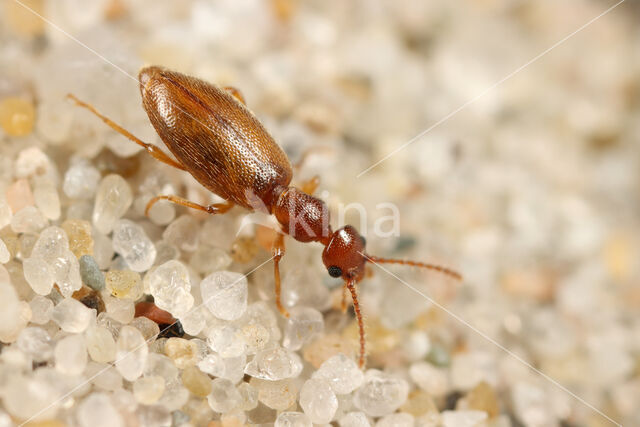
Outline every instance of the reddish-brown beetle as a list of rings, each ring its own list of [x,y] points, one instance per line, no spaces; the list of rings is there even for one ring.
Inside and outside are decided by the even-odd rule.
[[[177,160],[173,159],[155,146],[142,141],[100,113],[92,106],[68,95],[79,105],[91,111],[111,127],[129,139],[145,148],[154,158],[176,168],[187,171],[206,188],[223,198],[227,202],[204,206],[173,195],[161,195],[149,200],[147,212],[154,203],[162,199],[212,214],[223,214],[236,204],[254,211],[256,206],[264,206],[269,213],[275,216],[282,229],[275,239],[273,247],[276,305],[282,315],[289,316],[280,299],[281,287],[279,263],[285,252],[283,232],[302,242],[318,242],[325,246],[322,258],[330,276],[344,279],[343,290],[351,293],[360,333],[360,366],[364,366],[365,356],[364,326],[357,296],[356,285],[364,276],[366,262],[403,264],[435,270],[456,278],[461,278],[457,272],[440,266],[418,262],[374,257],[365,253],[365,239],[349,224],[333,232],[329,223],[329,213],[325,202],[311,195],[317,186],[317,179],[303,185],[302,190],[289,186],[292,178],[292,167],[286,155],[250,110],[245,107],[242,95],[234,88],[221,88],[196,78],[154,66],[141,69],[138,77],[143,106],[154,128]]]

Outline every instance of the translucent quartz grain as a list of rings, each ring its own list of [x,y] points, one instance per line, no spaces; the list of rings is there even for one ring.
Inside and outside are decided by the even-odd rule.
[[[246,344],[240,328],[236,325],[229,323],[221,323],[210,326],[207,336],[207,343],[211,349],[218,353],[221,357],[228,358],[241,356],[245,352]]]
[[[123,324],[127,324],[132,321],[135,315],[135,308],[134,301],[129,299],[121,299],[111,296],[107,291],[103,291],[102,296],[106,309],[106,311],[109,317]]]
[[[223,270],[229,267],[233,261],[227,251],[217,247],[209,246],[207,244],[201,243],[191,257],[189,263],[190,266],[197,272],[202,275],[207,275],[215,271]]]
[[[143,316],[141,316],[133,319],[129,324],[129,325],[134,327],[140,331],[147,342],[153,341],[158,335],[160,331],[158,324],[151,320]]]
[[[245,411],[249,411],[257,407],[258,403],[258,391],[252,386],[246,382],[241,382],[237,387],[238,391],[242,397],[242,402],[241,409]]]
[[[95,195],[100,178],[100,172],[86,161],[79,161],[71,166],[65,173],[63,181],[63,191],[69,198],[76,199],[90,199]]]
[[[35,204],[38,209],[44,216],[47,220],[56,220],[60,218],[61,212],[60,199],[55,184],[46,178],[41,178],[36,180],[33,193]]]
[[[336,394],[346,394],[350,393],[362,385],[364,381],[364,375],[354,360],[341,353],[333,356],[325,361],[316,372],[314,372],[312,378],[326,381],[331,387]]]
[[[108,234],[113,228],[115,224],[126,212],[130,206],[133,200],[131,189],[125,179],[118,175],[113,174],[105,177],[101,181],[97,190],[92,219],[94,225],[98,231],[104,234]]]
[[[376,424],[376,427],[412,427],[415,425],[415,421],[414,417],[410,414],[404,413],[393,413],[385,416],[379,419]]]
[[[200,289],[203,303],[211,312],[215,316],[220,319],[227,320],[234,320],[239,318],[243,315],[247,308],[248,288],[248,283],[246,277],[239,273],[227,271],[215,272],[204,278],[200,284]]]
[[[84,373],[86,379],[91,379],[92,384],[97,388],[107,391],[116,391],[122,388],[123,382],[122,377],[112,364],[100,363],[90,361]]]
[[[50,100],[38,103],[36,128],[39,134],[50,144],[55,145],[59,145],[67,141],[74,121],[74,112],[68,108],[68,104],[61,96],[60,99]]]
[[[107,269],[111,264],[113,258],[114,252],[112,242],[110,238],[103,234],[98,232],[94,227],[94,231],[92,235],[94,240],[94,252],[93,256],[100,269]]]
[[[428,335],[425,331],[412,331],[407,338],[402,344],[402,347],[407,358],[411,361],[423,360],[429,352],[431,348],[431,343]]]
[[[242,397],[232,382],[226,379],[220,378],[216,378],[211,383],[211,392],[207,398],[210,406],[214,411],[222,413],[229,412],[235,408],[239,407],[242,403]]]
[[[6,343],[12,342],[16,340],[19,334],[29,321],[31,317],[31,311],[29,305],[19,300],[14,287],[8,281],[2,279],[2,269],[0,266],[0,341]]]
[[[4,244],[10,258],[12,258],[19,254],[21,250],[21,239],[25,236],[38,236],[30,233],[19,235],[8,228],[4,228],[6,229],[0,230],[0,239]],[[9,265],[7,268],[11,268]]]
[[[172,337],[167,340],[164,347],[165,354],[172,360],[179,369],[184,369],[191,366],[195,366],[198,361],[199,352],[196,344],[189,340],[180,338]]]
[[[52,319],[63,331],[71,333],[80,333],[86,330],[95,314],[94,310],[88,308],[80,302],[72,298],[65,298],[58,303],[54,308],[52,312]]]
[[[12,254],[19,255],[23,260],[27,257],[30,257],[33,249],[39,237],[38,234],[32,233],[25,233],[20,235],[17,239],[18,247],[16,249],[7,244],[7,248],[9,249]]]
[[[482,381],[471,390],[466,397],[467,405],[469,409],[482,411],[487,413],[490,419],[491,418],[499,415],[499,401],[496,392],[491,385],[486,382]]]
[[[149,211],[148,217],[154,224],[159,225],[166,225],[170,223],[175,219],[176,211],[176,207],[172,203],[166,202],[161,201],[153,205]],[[148,202],[153,196],[149,195],[145,197],[144,195],[140,197],[143,199],[141,204],[144,205],[141,210],[145,209]]]
[[[55,227],[49,227],[42,231],[31,253],[31,258],[40,258],[48,264],[51,270],[54,281],[58,286],[63,296],[68,297],[82,286],[79,269],[79,264],[77,259],[73,253],[69,250],[69,244],[66,234],[62,228]]]
[[[179,217],[170,224],[163,232],[163,240],[177,247],[183,251],[191,252],[195,251],[198,246],[199,240],[199,222],[191,215],[186,214]]]
[[[301,373],[303,366],[301,359],[296,353],[281,347],[277,347],[266,350],[257,353],[253,360],[246,366],[245,373],[253,377],[263,379],[274,381],[289,378],[296,378]]]
[[[155,242],[155,245],[157,253],[156,258],[154,261],[154,266],[158,266],[163,264],[171,260],[175,260],[180,258],[180,250],[174,246],[162,240]]]
[[[115,297],[121,299],[138,300],[143,294],[143,289],[142,280],[139,274],[133,271],[126,270],[122,271],[118,270],[111,270],[106,273],[105,277],[106,289]]]
[[[32,298],[29,304],[31,308],[32,314],[31,322],[39,325],[45,324],[51,320],[51,317],[54,306],[53,301],[43,296],[37,295]]]
[[[7,380],[3,385],[6,390],[10,390],[10,393],[3,393],[3,399],[4,407],[11,415],[22,420],[30,419],[35,414],[39,414],[36,420],[42,420],[54,418],[59,408],[60,402],[56,400],[61,397],[61,394],[55,386],[42,378],[30,377],[26,377],[19,373],[15,373],[14,375],[10,375]]]
[[[171,413],[172,419],[171,426],[177,426],[188,425],[192,418],[188,414],[180,410],[176,410]],[[203,417],[206,419],[211,418],[208,414]],[[200,423],[194,422],[193,425],[200,425]],[[209,407],[205,408],[210,411]],[[202,402],[199,403],[202,404]]]
[[[310,269],[297,266],[286,273],[282,282],[282,296],[283,304],[287,307],[306,306],[311,307],[320,311],[325,311],[330,308],[331,302],[329,287],[322,283],[321,276],[317,272]]]
[[[124,427],[125,423],[116,407],[115,407],[107,394],[94,392],[79,403],[76,416],[78,423],[81,427]]]
[[[5,22],[8,30],[25,38],[34,38],[37,36],[42,35],[45,29],[45,23],[40,17],[44,12],[45,5],[42,1],[34,0],[26,0],[22,3],[30,9],[27,9],[18,3],[5,3],[2,10],[6,17]]]
[[[315,308],[298,306],[289,310],[290,316],[287,320],[284,330],[283,346],[291,350],[299,350],[303,345],[312,340],[324,331],[324,320],[322,314]]]
[[[491,357],[488,353],[475,350],[477,351],[463,352],[456,354],[452,357],[449,372],[449,377],[452,388],[463,391],[467,391],[471,389],[483,380],[487,380],[493,383],[495,378],[496,372],[495,359]],[[561,331],[562,327],[558,325],[556,330]],[[571,339],[562,339],[562,342],[567,342]],[[537,345],[533,341],[532,346]]]
[[[141,226],[129,220],[118,220],[113,226],[113,234],[112,239],[113,249],[122,256],[131,270],[138,272],[143,272],[147,270],[152,266],[156,256],[156,248],[146,234]]]
[[[184,314],[179,316],[178,316],[183,329],[185,333],[191,335],[195,336],[201,333],[204,328],[205,328],[207,320],[210,316],[205,307],[199,306],[197,307],[193,307]]]
[[[198,363],[197,365],[203,372],[216,377],[224,378],[236,383],[242,379],[244,375],[244,371],[246,364],[246,356],[242,355],[237,357],[222,358],[218,353],[211,352],[204,355]]]
[[[49,334],[45,329],[38,327],[27,327],[22,330],[18,336],[16,343],[17,347],[26,355],[32,358],[36,362],[48,361],[53,355],[53,346],[51,338]]]
[[[482,424],[487,419],[487,415],[485,412],[477,411],[444,411],[441,415],[441,422],[443,427],[474,427]]]
[[[29,181],[25,179],[19,179],[10,184],[5,193],[6,201],[14,215],[25,207],[29,206],[33,206],[35,202]]]
[[[370,427],[371,425],[365,413],[358,411],[354,411],[346,414],[339,419],[339,427]]]
[[[246,354],[255,354],[263,350],[269,342],[270,338],[270,331],[264,325],[256,323],[249,323],[241,327],[241,332],[246,345]]]
[[[190,393],[186,388],[182,386],[181,382],[179,381],[170,382],[166,384],[165,388],[165,392],[157,404],[164,407],[170,411],[173,411],[182,408],[186,404],[189,399]]]
[[[312,422],[306,414],[298,412],[281,412],[275,422],[274,427],[312,427]]]
[[[145,289],[154,297],[155,304],[160,308],[169,312],[177,317],[191,309],[195,300],[191,294],[191,283],[188,270],[184,264],[176,260],[170,260],[163,264],[153,268],[145,275],[144,284]]]
[[[42,178],[46,178],[48,183],[53,183],[53,180],[48,179],[52,177],[51,173],[52,165],[50,158],[40,149],[37,147],[33,146],[22,150],[18,154],[17,158],[14,163],[15,171],[15,176],[18,178],[34,178],[37,183]]]
[[[115,360],[117,350],[116,343],[112,334],[107,328],[97,325],[88,328],[85,334],[85,339],[88,353],[93,361],[100,363],[107,363]]]
[[[449,374],[447,370],[443,368],[439,368],[427,362],[416,362],[409,367],[409,375],[413,382],[417,384],[422,389],[428,392],[433,396],[443,396],[450,391],[450,383]]]
[[[145,405],[150,405],[156,403],[163,395],[165,388],[165,380],[161,376],[153,375],[139,378],[133,383],[133,394],[138,402]]]
[[[312,364],[315,368],[319,368],[322,363],[329,358],[337,354],[342,353],[352,357],[355,354],[351,340],[346,339],[340,335],[333,333],[322,335],[305,347],[303,353],[304,359]]]
[[[294,380],[288,379],[276,381],[272,381],[255,378],[251,378],[250,384],[258,390],[258,400],[268,407],[277,410],[283,411],[291,407],[296,401],[298,394],[298,389]]]
[[[4,264],[8,262],[11,258],[11,255],[5,243],[1,238],[0,240],[0,264]]]
[[[33,233],[38,232],[48,225],[48,221],[35,206],[26,206],[12,216],[11,221],[11,229],[17,233]]]
[[[116,354],[116,367],[119,373],[128,381],[133,381],[142,375],[145,365],[148,353],[148,346],[139,330],[133,327],[125,325],[120,330],[116,344],[117,351]]]
[[[418,389],[419,390],[414,390],[410,393],[407,402],[399,408],[403,412],[409,413],[417,417],[426,415],[430,416],[434,415],[437,416],[439,412],[433,397],[426,391]]]
[[[206,397],[212,390],[212,381],[210,377],[195,366],[184,368],[181,377],[183,385],[193,394],[200,397]]]
[[[3,194],[0,194],[0,229],[4,228],[7,225],[11,224],[12,213],[11,209],[5,198]]]
[[[257,242],[256,243],[255,238],[246,236],[238,236],[233,242],[231,246],[230,253],[233,260],[237,262],[242,264],[247,263],[253,259],[259,249]]]
[[[364,384],[355,392],[354,399],[354,405],[368,415],[373,416],[383,416],[391,413],[404,404],[407,399],[409,387],[405,380],[376,370],[371,369],[366,372]]]
[[[335,394],[327,382],[323,380],[314,379],[310,379],[305,382],[300,391],[299,403],[306,414],[314,424],[322,424],[329,423],[333,418],[338,408],[338,401]]]
[[[160,405],[138,405],[135,412],[140,426],[171,426],[172,420],[171,411]]]
[[[0,126],[7,135],[14,136],[24,136],[30,134],[33,128],[35,120],[35,109],[33,103],[28,99],[20,97],[7,97],[0,100]]]
[[[79,269],[81,278],[84,284],[97,291],[100,291],[106,287],[105,278],[96,261],[91,255],[84,255],[79,258]]]
[[[78,219],[68,219],[63,222],[61,226],[68,236],[69,243],[69,247],[76,257],[79,258],[85,255],[93,255],[94,243],[92,235],[92,227],[90,222]]]
[[[67,375],[80,375],[84,370],[87,363],[87,350],[84,338],[82,335],[70,335],[63,338],[57,342],[54,350],[55,368],[60,372]]]

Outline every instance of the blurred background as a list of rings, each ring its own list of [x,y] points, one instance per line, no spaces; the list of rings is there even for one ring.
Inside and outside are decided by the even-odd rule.
[[[295,163],[309,147],[318,147],[295,178],[295,183],[319,174],[319,192],[334,212],[351,203],[361,203],[367,216],[362,223],[370,253],[440,263],[457,269],[465,276],[462,283],[408,268],[388,267],[393,275],[374,266],[359,290],[368,325],[369,366],[407,379],[414,406],[401,408],[418,425],[438,425],[420,421],[422,404],[438,411],[475,408],[490,414],[486,419],[459,425],[578,426],[640,425],[640,113],[640,9],[636,1],[628,0],[597,18],[617,3],[603,0],[468,0],[463,2],[406,0],[314,1],[292,0],[153,1],[100,0],[0,0],[0,187],[5,193],[19,175],[17,159],[24,149],[35,146],[50,158],[60,175],[79,158],[117,171],[129,181],[136,195],[130,216],[139,219],[150,192],[161,187],[203,202],[210,198],[191,178],[150,161],[140,149],[64,98],[69,91],[90,103],[145,141],[161,145],[140,104],[137,72],[144,65],[156,64],[241,90],[251,108]],[[325,328],[355,339],[354,323],[346,324],[338,310],[340,290],[321,265],[320,248],[289,241],[283,269],[297,301],[312,301],[325,315]],[[377,219],[390,213],[378,204],[393,203],[400,215],[399,236],[379,237],[373,228]],[[269,299],[273,280],[270,266],[252,275],[254,299]],[[62,197],[62,217],[89,210]],[[161,235],[165,220],[146,225],[149,235]],[[346,223],[362,224],[357,209],[347,209]],[[245,261],[244,272],[264,258]],[[234,209],[235,226],[246,212]],[[209,239],[234,241],[230,234]]]

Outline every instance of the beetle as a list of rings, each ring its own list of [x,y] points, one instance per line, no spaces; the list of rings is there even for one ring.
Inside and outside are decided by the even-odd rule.
[[[345,293],[350,292],[359,328],[360,347],[359,366],[363,368],[365,361],[365,347],[364,324],[358,300],[356,285],[364,276],[366,263],[395,263],[435,270],[460,280],[460,274],[448,268],[420,262],[376,257],[365,253],[366,241],[353,226],[347,225],[334,231],[329,224],[329,212],[326,203],[312,195],[318,184],[318,180],[312,180],[297,188],[290,185],[293,176],[291,164],[288,157],[246,105],[242,94],[234,87],[219,87],[197,78],[156,66],[147,66],[139,72],[138,80],[143,106],[153,127],[173,155],[175,160],[156,146],[144,142],[99,112],[96,108],[72,95],[68,95],[76,104],[90,111],[115,130],[142,147],[154,158],[168,165],[188,172],[205,188],[223,198],[225,202],[204,206],[174,195],[159,195],[147,202],[146,213],[158,200],[167,200],[176,204],[214,214],[223,214],[236,204],[252,211],[263,205],[269,214],[273,214],[281,226],[281,232],[274,238],[273,251],[276,306],[283,316],[290,317],[281,300],[281,284],[279,264],[285,253],[284,235],[288,235],[301,242],[316,242],[323,245],[322,260],[330,277],[343,279],[343,311],[346,310]]]

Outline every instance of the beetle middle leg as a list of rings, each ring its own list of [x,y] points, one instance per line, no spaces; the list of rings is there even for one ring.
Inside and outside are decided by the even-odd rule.
[[[233,96],[240,102],[244,105],[246,105],[245,99],[241,91],[238,89],[232,86],[225,86],[223,89],[230,93]]]
[[[80,100],[72,94],[68,94],[67,97],[75,102],[79,106],[85,108],[98,117],[105,123],[113,129],[135,143],[143,147],[151,156],[160,161],[171,166],[183,170],[187,170],[184,166],[172,158],[155,145],[143,142],[121,126],[117,124],[107,117],[102,114],[91,105]]]
[[[285,251],[284,236],[282,233],[278,233],[274,239],[273,248],[274,271],[276,304],[279,311],[284,317],[289,318],[289,313],[282,304],[281,299],[281,282],[279,264],[280,261],[284,255]]]
[[[145,208],[145,215],[148,215],[150,210],[154,204],[160,200],[167,200],[173,203],[190,208],[200,210],[212,214],[224,214],[234,206],[233,202],[216,203],[204,206],[180,197],[172,195],[160,195],[162,196],[157,196],[150,199]]]

